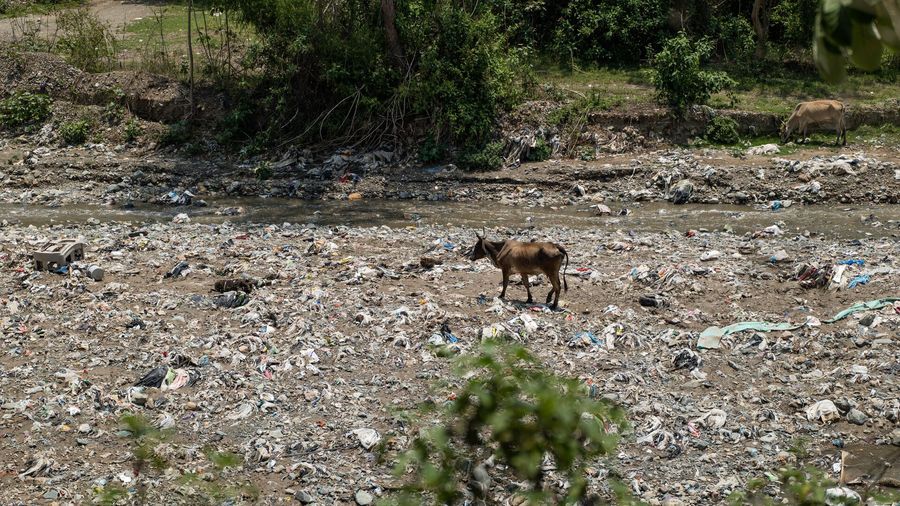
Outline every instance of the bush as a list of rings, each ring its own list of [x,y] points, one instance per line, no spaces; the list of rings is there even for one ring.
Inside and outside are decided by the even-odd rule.
[[[265,161],[257,165],[252,171],[255,178],[261,181],[267,180],[271,178],[274,174],[272,165],[269,162]]]
[[[678,115],[682,115],[690,106],[706,104],[713,93],[735,86],[736,82],[723,72],[707,71],[701,70],[701,60],[710,54],[713,46],[706,40],[692,42],[683,32],[667,41],[661,51],[654,56],[651,76],[651,80],[657,92],[657,98],[659,102],[668,106]]]
[[[20,91],[0,101],[0,126],[12,130],[22,128],[29,130],[38,124],[43,122],[50,116],[52,100],[46,95]]]
[[[481,4],[462,9],[458,3],[429,0],[396,1],[397,56],[390,50],[381,14],[381,3],[373,0],[341,1],[324,10],[314,0],[223,0],[223,6],[237,8],[261,39],[261,45],[248,52],[248,67],[264,69],[247,99],[265,122],[263,138],[274,141],[290,137],[300,141],[336,138],[374,143],[399,133],[410,119],[425,119],[438,143],[480,146],[490,139],[498,113],[514,105],[521,98],[524,63],[520,52],[511,49],[489,5]]]
[[[618,440],[617,433],[626,427],[624,412],[609,402],[592,399],[584,383],[559,377],[546,369],[522,347],[508,343],[486,342],[478,354],[460,360],[456,372],[464,382],[454,401],[437,413],[439,422],[432,427],[422,428],[396,466],[396,474],[401,477],[411,470],[412,476],[399,503],[423,504],[423,496],[428,495],[438,504],[461,504],[466,486],[474,495],[477,502],[495,503],[485,479],[491,479],[481,462],[493,456],[497,463],[491,472],[508,472],[514,475],[513,480],[525,481],[531,488],[522,491],[538,504],[563,503],[552,492],[542,489],[545,481],[544,458],[549,455],[560,478],[568,483],[564,503],[573,504],[587,496],[584,466],[614,451]]]
[[[59,127],[58,131],[61,138],[66,145],[76,145],[83,144],[88,138],[91,128],[91,123],[87,120],[82,119],[68,122],[63,122]]]
[[[192,137],[192,129],[189,122],[182,120],[168,125],[160,139],[160,143],[165,146],[173,146],[182,145],[188,142]]]
[[[71,64],[88,72],[99,72],[108,70],[114,66],[117,51],[115,37],[106,25],[86,7],[74,9],[67,9],[60,12],[57,16],[57,26],[61,33],[58,43],[59,47]]]
[[[705,132],[705,137],[708,141],[719,144],[730,145],[736,144],[741,141],[737,129],[738,126],[736,121],[729,117],[721,115],[717,115],[707,124]]]
[[[124,137],[125,142],[132,142],[139,138],[143,131],[143,129],[139,122],[134,118],[130,118],[126,123],[123,131]]]
[[[745,70],[749,70],[753,61],[754,53],[756,46],[755,34],[751,25],[745,18],[734,16],[729,16],[719,22],[718,33],[719,42],[722,47],[722,53],[726,60],[738,65]]]
[[[503,153],[504,145],[501,141],[487,143],[479,148],[469,148],[463,152],[458,158],[459,165],[464,169],[469,170],[493,170],[501,168],[504,163]]]
[[[420,144],[419,151],[419,161],[422,163],[432,163],[440,161],[447,157],[446,146],[436,141],[434,136],[429,136]]]
[[[538,162],[548,160],[552,154],[552,147],[543,139],[538,139],[535,144],[535,146],[529,149],[526,157],[526,161]]]
[[[594,63],[621,64],[636,64],[647,56],[647,49],[657,49],[665,38],[670,3],[660,0],[571,0],[565,8],[554,33],[555,47],[564,63],[573,60]]]

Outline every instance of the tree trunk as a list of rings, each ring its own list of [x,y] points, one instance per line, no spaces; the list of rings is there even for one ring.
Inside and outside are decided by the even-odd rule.
[[[754,29],[757,39],[757,45],[755,53],[755,57],[760,60],[766,57],[767,47],[769,24],[768,14],[766,10],[767,6],[767,0],[754,0],[751,17]]]
[[[190,117],[193,118],[195,109],[194,94],[194,57],[192,45],[192,30],[193,0],[188,1],[188,8],[187,43],[189,59],[189,71],[190,93]]]
[[[394,0],[381,0],[381,10],[383,21],[388,53],[392,64],[397,67],[401,67],[403,63],[403,50],[399,38],[395,22],[395,7]]]

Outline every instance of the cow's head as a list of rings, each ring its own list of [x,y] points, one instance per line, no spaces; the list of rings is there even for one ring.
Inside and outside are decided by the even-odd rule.
[[[787,123],[786,121],[782,121],[780,125],[780,138],[782,143],[786,143],[788,141],[789,137],[789,132],[788,128]]]
[[[480,235],[479,235],[476,230],[475,234],[478,241],[472,247],[469,251],[468,256],[470,260],[474,261],[478,260],[487,256],[487,250],[484,243],[486,240],[484,235]],[[483,233],[484,234],[484,227],[483,229]]]

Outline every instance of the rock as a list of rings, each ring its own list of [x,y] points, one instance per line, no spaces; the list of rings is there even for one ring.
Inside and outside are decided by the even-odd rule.
[[[867,422],[868,418],[864,413],[854,408],[848,412],[847,417],[848,421],[856,425],[863,425]]]
[[[92,430],[90,424],[85,423],[78,425],[78,432],[84,434],[90,433]]]
[[[362,428],[351,431],[357,438],[361,446],[366,450],[370,450],[376,446],[380,441],[381,437],[376,430],[369,428]]]
[[[348,200],[352,201],[356,201],[364,199],[363,198],[362,194],[357,192],[353,192],[355,193],[350,193],[348,196]]]
[[[677,205],[686,204],[690,199],[694,188],[693,183],[689,180],[685,179],[678,182],[673,189],[671,201]]]
[[[363,490],[358,490],[355,495],[355,500],[358,505],[362,506],[366,506],[372,504],[375,498],[369,493]]]
[[[780,153],[780,148],[775,144],[765,144],[763,145],[757,146],[749,148],[746,153],[748,155],[771,155]]]
[[[315,500],[312,495],[302,489],[301,491],[297,492],[294,497],[302,504],[310,504],[316,501]]]
[[[573,187],[573,192],[576,196],[581,197],[585,196],[587,192],[585,188],[581,185],[575,185],[574,189]]]
[[[597,204],[595,207],[597,211],[597,214],[601,216],[607,216],[612,214],[612,210],[607,206],[603,204]]]
[[[722,253],[717,250],[710,250],[701,254],[700,260],[705,262],[707,261],[711,261],[719,259]]]

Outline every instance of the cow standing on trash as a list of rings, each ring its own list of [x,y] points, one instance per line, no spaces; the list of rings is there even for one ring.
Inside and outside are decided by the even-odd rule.
[[[525,243],[513,240],[489,241],[483,236],[476,233],[477,242],[470,251],[468,256],[473,262],[483,258],[488,258],[495,267],[501,269],[503,286],[500,295],[501,300],[505,297],[510,275],[516,273],[520,274],[528,295],[527,302],[533,303],[528,276],[542,274],[546,275],[552,286],[552,290],[547,294],[546,302],[552,308],[557,308],[561,289],[568,290],[564,268],[561,283],[560,278],[560,270],[565,258],[566,270],[568,266],[568,256],[566,250],[560,245],[549,242],[535,242]]]

